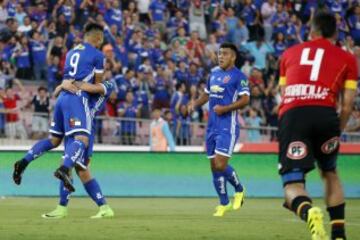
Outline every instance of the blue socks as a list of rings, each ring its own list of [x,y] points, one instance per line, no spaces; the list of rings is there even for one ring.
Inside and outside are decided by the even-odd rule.
[[[99,206],[105,205],[106,203],[105,197],[104,197],[102,193],[99,185],[95,178],[91,180],[84,184],[85,189],[94,202]]]
[[[64,185],[63,181],[60,181],[59,191],[60,195],[59,205],[66,207],[68,205],[69,199],[71,192],[68,191],[64,186]]]
[[[23,159],[24,160],[28,163],[29,163],[39,157],[44,153],[54,148],[53,144],[52,144],[50,139],[43,139],[39,141],[27,152]]]
[[[85,144],[82,141],[78,140],[73,140],[73,142],[68,145],[65,150],[64,163],[63,165],[69,169],[70,169],[73,167],[74,167],[76,161],[78,161],[82,159],[86,148]]]
[[[235,171],[232,167],[233,166],[228,165],[225,171],[226,180],[230,182],[230,184],[234,187],[236,192],[242,192],[243,190],[243,186],[241,184]]]
[[[217,172],[213,171],[213,183],[217,193],[220,199],[220,204],[222,205],[226,205],[229,203],[229,199],[227,193],[226,181],[227,181],[225,174],[225,172]]]

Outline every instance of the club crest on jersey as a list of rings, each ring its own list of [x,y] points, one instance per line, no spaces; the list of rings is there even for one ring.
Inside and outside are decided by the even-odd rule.
[[[224,83],[228,83],[231,78],[228,74],[227,76],[224,77],[223,80]]]
[[[295,142],[290,143],[287,150],[287,157],[293,160],[297,160],[302,159],[307,155],[307,147],[304,143],[299,141],[295,141]]]
[[[321,147],[322,152],[326,154],[329,154],[335,151],[339,146],[339,137],[334,137],[330,139],[325,142]]]
[[[72,126],[72,128],[77,126],[81,126],[81,121],[79,119],[75,118],[70,118],[69,122],[70,126],[71,128]]]

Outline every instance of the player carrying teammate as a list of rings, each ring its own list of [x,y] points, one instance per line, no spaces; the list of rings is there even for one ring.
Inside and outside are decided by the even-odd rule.
[[[282,92],[282,100],[279,111],[279,163],[279,171],[281,175],[285,193],[285,202],[284,206],[293,211],[303,220],[307,222],[313,240],[319,240],[328,239],[323,224],[323,215],[320,208],[312,206],[312,201],[305,189],[305,175],[315,167],[314,163],[317,162],[325,188],[325,200],[331,221],[332,233],[332,239],[346,239],[344,214],[345,204],[343,190],[336,169],[336,160],[339,147],[339,137],[347,122],[351,112],[356,93],[358,73],[355,57],[334,45],[336,37],[336,18],[329,13],[321,12],[313,18],[311,34],[312,40],[293,47],[284,52],[281,60],[280,71],[280,84]],[[341,110],[339,116],[336,111],[337,101],[340,92],[342,92]]]
[[[210,159],[213,176],[213,181],[215,189],[220,199],[220,204],[216,209],[214,216],[220,217],[233,207],[234,211],[242,206],[244,198],[244,190],[234,169],[228,163],[239,135],[239,125],[238,121],[237,110],[242,108],[249,103],[250,95],[247,78],[235,65],[237,54],[237,49],[235,45],[228,43],[222,43],[219,49],[218,56],[219,66],[212,69],[205,91],[195,102],[190,103],[191,110],[204,104],[209,101],[209,119],[207,128],[206,145],[208,158]],[[235,188],[234,203],[230,203],[227,192],[227,181]]]
[[[84,161],[80,161],[86,165],[80,167],[75,165],[75,170],[88,194],[92,199],[100,208],[99,212],[90,218],[98,218],[113,217],[114,213],[108,204],[107,206],[106,200],[96,179],[92,177],[89,169],[90,159],[92,155],[95,135],[95,115],[104,108],[107,100],[110,96],[114,88],[113,84],[107,80],[102,83],[98,84],[81,83],[76,85],[82,90],[92,94],[89,100],[89,104],[91,116],[93,122],[92,129],[89,141],[89,145],[84,154]],[[62,181],[60,181],[59,193],[60,197],[59,205],[52,211],[42,215],[43,218],[56,219],[62,218],[67,216],[67,207],[71,192],[66,189]],[[74,140],[72,135],[68,137],[65,137],[64,144],[65,148]],[[55,92],[59,91],[62,87],[61,85],[57,87]]]

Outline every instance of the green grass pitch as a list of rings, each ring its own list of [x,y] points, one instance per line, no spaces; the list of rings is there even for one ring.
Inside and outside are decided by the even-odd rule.
[[[60,220],[47,220],[41,218],[41,214],[53,209],[58,201],[54,198],[18,198],[4,198],[0,200],[0,240],[7,240],[82,240],[113,239],[152,240],[167,239],[171,240],[216,239],[273,240],[297,240],[310,239],[306,224],[300,221],[292,214],[281,207],[282,199],[265,199],[247,198],[244,207],[239,211],[232,211],[222,218],[212,218],[213,209],[217,202],[216,198],[112,198],[108,199],[116,214],[116,218],[93,220],[88,218],[97,212],[97,208],[88,198],[72,198],[70,204],[68,217]],[[348,240],[360,239],[360,199],[352,199],[347,201],[347,224]],[[324,209],[324,205],[320,199],[314,202]],[[329,224],[325,226],[329,232]],[[327,214],[325,219],[327,224],[328,220]]]

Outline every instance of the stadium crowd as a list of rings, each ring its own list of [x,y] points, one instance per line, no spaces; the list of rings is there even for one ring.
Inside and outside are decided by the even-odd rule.
[[[310,19],[318,9],[327,9],[334,13],[338,21],[339,31],[337,42],[339,46],[356,55],[360,62],[360,6],[356,0],[267,0],[94,0],[0,0],[0,135],[12,136],[27,137],[19,117],[21,109],[30,107],[38,114],[33,121],[33,135],[39,135],[46,131],[51,105],[51,94],[62,79],[62,72],[67,51],[82,41],[82,28],[88,22],[96,22],[104,26],[105,40],[102,50],[106,57],[105,68],[105,78],[115,83],[116,88],[106,106],[103,116],[148,119],[154,109],[163,109],[163,113],[178,144],[190,144],[191,122],[206,122],[207,118],[206,106],[188,115],[187,103],[198,96],[203,90],[210,70],[217,64],[217,51],[219,44],[225,41],[235,43],[239,50],[238,66],[248,76],[252,94],[250,106],[239,114],[242,125],[254,128],[248,131],[248,141],[261,141],[262,132],[256,128],[262,126],[277,127],[277,111],[280,99],[278,88],[278,63],[284,49],[308,39]],[[128,137],[125,143],[132,144],[131,138],[136,135],[136,122],[123,120],[119,124],[119,133]],[[360,103],[358,100],[347,130],[357,132],[360,128]],[[37,85],[43,85],[35,96],[28,96],[22,84],[23,80],[27,80]],[[23,97],[26,103],[21,106],[16,102]],[[272,134],[271,140],[276,140],[276,134]],[[101,137],[101,127],[97,133]]]

